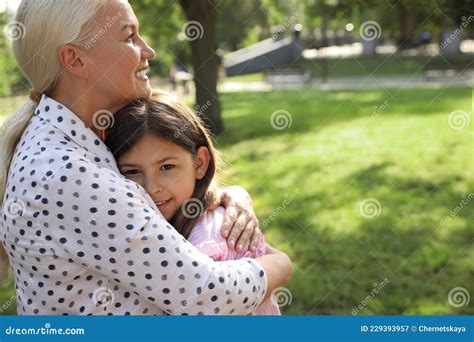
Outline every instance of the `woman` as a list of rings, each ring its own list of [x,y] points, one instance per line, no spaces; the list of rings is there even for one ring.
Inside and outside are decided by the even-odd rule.
[[[147,76],[148,60],[156,55],[139,34],[137,20],[130,5],[124,1],[22,1],[16,18],[25,28],[24,37],[13,43],[15,57],[34,89],[31,101],[18,111],[6,125],[3,143],[0,186],[4,190],[0,237],[12,264],[16,282],[19,314],[247,314],[260,304],[277,287],[289,280],[292,266],[287,256],[275,250],[257,259],[215,262],[200,252],[184,239],[167,223],[143,188],[119,175],[115,160],[100,138],[104,127],[98,119],[98,114],[114,113],[132,100],[150,96],[151,90]],[[252,243],[258,242],[259,234],[252,214],[245,214],[248,209],[240,193],[222,196],[228,220],[245,204],[227,238],[231,247],[246,248],[252,235]],[[244,234],[238,227],[248,221]]]

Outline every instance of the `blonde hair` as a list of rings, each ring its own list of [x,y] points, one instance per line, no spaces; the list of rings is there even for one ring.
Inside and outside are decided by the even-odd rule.
[[[31,84],[35,94],[46,94],[54,89],[60,76],[61,66],[57,53],[59,47],[66,44],[72,44],[78,46],[86,46],[87,42],[94,35],[97,28],[94,22],[96,15],[106,2],[102,0],[22,0],[13,23],[20,34],[12,42],[15,58],[25,76]],[[15,149],[26,127],[30,120],[39,101],[38,96],[30,96],[26,103],[12,114],[4,125],[0,140],[0,205],[3,205],[8,172]],[[0,279],[5,279],[9,271],[4,265],[9,265],[7,254],[0,243]]]

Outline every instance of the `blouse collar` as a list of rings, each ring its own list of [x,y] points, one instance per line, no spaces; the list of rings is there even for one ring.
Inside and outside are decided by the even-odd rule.
[[[90,153],[94,154],[94,161],[99,165],[110,169],[117,170],[117,165],[112,153],[102,140],[75,114],[67,107],[53,99],[43,94],[41,99],[35,111],[35,115],[48,122],[61,131],[78,145]]]

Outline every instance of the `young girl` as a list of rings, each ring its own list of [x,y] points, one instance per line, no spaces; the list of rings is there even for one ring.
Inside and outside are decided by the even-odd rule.
[[[201,251],[217,261],[234,260],[246,257],[255,258],[266,253],[263,235],[257,250],[239,252],[229,249],[220,232],[225,209],[221,206],[214,210],[208,210],[209,204],[213,202],[215,194],[212,184],[217,168],[217,154],[208,133],[199,117],[189,108],[181,103],[171,94],[161,93],[156,95],[150,100],[137,100],[115,114],[113,126],[109,130],[105,141],[114,155],[121,173],[127,178],[136,182],[145,188],[165,218],[187,239]],[[279,307],[268,298],[252,313],[256,315],[280,315]]]

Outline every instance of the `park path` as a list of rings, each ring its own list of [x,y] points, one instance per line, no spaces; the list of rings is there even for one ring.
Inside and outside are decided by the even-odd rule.
[[[219,85],[219,92],[226,92],[259,91],[287,91],[306,90],[310,89],[327,91],[334,90],[356,90],[386,88],[434,88],[457,87],[474,87],[474,73],[464,73],[459,75],[439,77],[408,76],[410,75],[382,77],[378,76],[336,77],[328,79],[326,83],[318,79],[303,83],[269,83],[263,80],[257,81],[242,81],[240,82],[234,81],[230,78]]]

